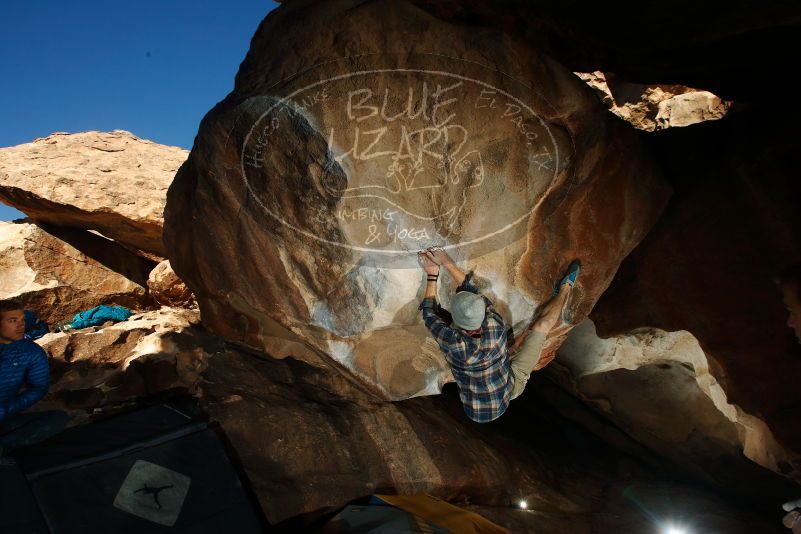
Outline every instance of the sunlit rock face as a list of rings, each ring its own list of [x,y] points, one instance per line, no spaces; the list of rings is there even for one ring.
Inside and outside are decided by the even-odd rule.
[[[22,222],[14,223],[0,222],[0,299],[17,299],[28,309],[34,310],[40,318],[52,326],[57,322],[70,321],[76,313],[101,304],[116,304],[134,308],[146,307],[150,302],[145,285],[149,265],[139,257],[117,246],[107,239],[81,231],[77,233],[55,228],[48,232],[33,224]]]
[[[165,241],[172,266],[197,297],[205,325],[226,338],[282,356],[337,362],[379,395],[394,399],[436,392],[451,377],[444,360],[418,317],[424,281],[415,252],[431,245],[443,246],[464,270],[474,269],[505,319],[517,327],[525,326],[573,258],[583,260],[582,276],[564,317],[570,323],[581,321],[610,282],[622,258],[638,243],[659,215],[670,188],[655,174],[633,131],[607,120],[607,112],[584,82],[544,55],[497,31],[447,24],[404,2],[292,2],[272,12],[260,26],[238,74],[234,91],[204,118],[191,153],[169,190],[165,219]],[[537,367],[544,367],[552,358],[566,327],[551,339]],[[452,283],[447,274],[441,276],[440,299],[447,308]]]
[[[162,239],[163,213],[167,189],[177,169],[186,159],[187,151],[178,147],[167,146],[141,139],[127,131],[115,130],[111,132],[90,131],[72,134],[60,132],[21,145],[0,149],[0,201],[15,207],[37,222],[94,230],[141,254],[162,257],[166,255]]]
[[[51,386],[47,396],[42,402],[42,407],[63,409],[80,418],[93,411],[109,410],[124,404],[130,405],[143,398],[152,398],[166,392],[199,394],[198,383],[209,356],[224,349],[222,341],[198,328],[199,316],[196,310],[164,307],[158,309],[135,314],[125,321],[104,327],[92,327],[64,333],[50,333],[36,341],[50,354]]]
[[[191,292],[173,270],[168,260],[164,260],[155,266],[148,276],[147,285],[151,296],[155,301],[164,306],[191,307],[195,305],[194,297]]]
[[[725,116],[732,102],[725,102],[709,91],[698,90],[680,85],[648,85],[631,83],[609,74],[599,71],[588,73],[575,73],[594,90],[611,112],[641,130],[650,131],[674,127],[684,127],[702,122],[721,119]]]

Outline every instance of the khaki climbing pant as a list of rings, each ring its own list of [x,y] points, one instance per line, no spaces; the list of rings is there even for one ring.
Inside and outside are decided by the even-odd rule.
[[[514,399],[524,392],[525,387],[534,367],[538,361],[545,341],[546,334],[542,332],[531,331],[521,345],[516,353],[512,356],[510,360],[513,377],[513,388],[510,399]]]

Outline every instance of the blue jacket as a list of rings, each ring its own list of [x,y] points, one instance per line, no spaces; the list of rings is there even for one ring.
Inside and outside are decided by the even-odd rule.
[[[23,411],[41,399],[47,392],[49,388],[49,371],[47,354],[41,347],[29,339],[24,339],[7,344],[0,344],[0,421],[15,413]],[[19,391],[24,384],[24,390]]]

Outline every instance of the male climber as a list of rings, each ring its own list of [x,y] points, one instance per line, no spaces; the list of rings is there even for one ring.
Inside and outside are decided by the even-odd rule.
[[[13,300],[0,300],[0,466],[13,465],[13,460],[2,455],[11,449],[39,442],[59,432],[65,425],[68,420],[67,413],[60,411],[23,412],[47,394],[49,386],[49,367],[46,353],[39,345],[25,337],[25,315],[21,304]]]
[[[581,268],[578,260],[571,263],[564,278],[559,283],[554,295],[532,326],[532,331],[526,338],[515,355],[510,358],[507,343],[507,327],[489,299],[483,295],[472,281],[473,271],[464,274],[441,248],[432,248],[417,254],[427,276],[425,295],[420,305],[424,321],[444,353],[458,387],[461,400],[468,417],[477,422],[488,422],[502,416],[511,401],[522,393],[541,352],[547,333],[560,322],[562,310]],[[451,302],[452,328],[441,318],[436,300],[437,284],[440,265],[448,270],[457,285],[456,293]]]

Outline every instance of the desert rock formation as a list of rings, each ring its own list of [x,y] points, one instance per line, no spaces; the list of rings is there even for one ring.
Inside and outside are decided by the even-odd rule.
[[[176,171],[186,158],[187,150],[163,145],[140,139],[126,130],[109,132],[55,133],[22,145],[0,149],[0,200],[15,207],[37,222],[95,230],[125,246],[163,258],[167,255],[162,240],[163,213],[166,191]]]
[[[634,248],[659,215],[671,191],[653,167],[632,130],[612,119],[589,88],[569,71],[534,49],[489,30],[478,32],[442,22],[406,2],[292,2],[269,15],[254,38],[233,92],[204,118],[192,152],[170,188],[165,216],[165,240],[172,266],[197,297],[205,326],[226,338],[282,357],[311,350],[345,369],[384,399],[400,399],[437,392],[451,377],[440,352],[424,328],[417,309],[423,285],[415,251],[434,245],[444,246],[464,270],[473,269],[505,319],[519,329],[527,325],[571,260],[581,256],[585,269],[566,316],[572,325],[584,318],[612,279],[620,261]],[[561,338],[553,337],[538,367],[548,364]],[[448,307],[451,282],[444,275],[439,300]],[[333,59],[359,53],[358,62]],[[451,51],[448,58],[435,53],[445,46]]]
[[[49,232],[31,223],[20,222],[14,223],[0,222],[0,299],[16,298],[28,308],[36,311],[41,318],[52,326],[59,322],[70,321],[76,313],[101,304],[116,304],[134,308],[145,306],[149,303],[145,285],[149,264],[141,258],[99,236],[55,228]],[[98,260],[91,256],[96,252]]]

